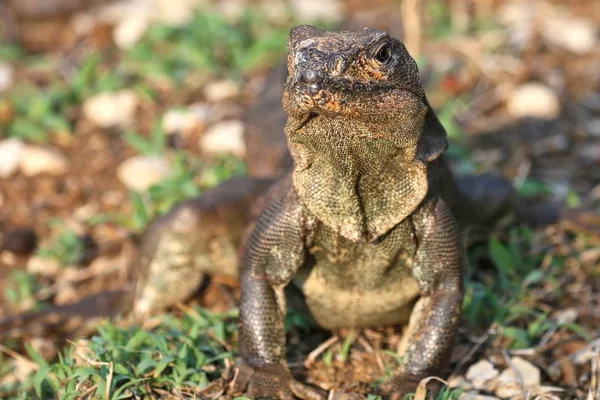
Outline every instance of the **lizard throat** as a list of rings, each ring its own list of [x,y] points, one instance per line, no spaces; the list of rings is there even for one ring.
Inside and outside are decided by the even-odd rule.
[[[316,118],[312,122],[300,124],[304,128],[288,133],[289,146],[295,165],[293,176],[294,187],[305,207],[326,225],[344,237],[355,242],[376,240],[413,212],[423,200],[428,190],[426,165],[415,157],[416,146],[400,147],[392,140],[361,130],[357,124],[352,130],[339,121]],[[294,123],[288,123],[288,128]]]

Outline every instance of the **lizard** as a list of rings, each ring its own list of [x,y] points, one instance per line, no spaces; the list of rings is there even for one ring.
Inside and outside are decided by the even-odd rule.
[[[141,313],[151,310],[154,304],[172,302],[175,296],[191,294],[207,271],[223,270],[225,264],[234,265],[238,255],[235,243],[243,243],[239,256],[241,285],[239,350],[243,360],[239,375],[239,388],[253,398],[321,398],[318,393],[294,381],[285,362],[284,317],[287,291],[294,287],[301,291],[309,311],[320,326],[330,329],[406,323],[409,327],[402,346],[406,362],[384,388],[395,399],[415,389],[420,379],[440,371],[452,348],[463,297],[462,278],[464,251],[458,222],[453,212],[457,189],[442,155],[448,145],[444,130],[428,102],[419,79],[417,66],[402,43],[381,30],[330,32],[306,25],[292,28],[288,42],[288,75],[282,102],[288,117],[285,132],[294,167],[274,183],[267,178],[239,178],[215,189],[209,196],[187,202],[155,222],[143,237],[139,263],[146,275],[140,278],[134,310]],[[236,220],[239,232],[247,231],[233,239],[220,229]],[[251,210],[240,224],[240,201]],[[188,271],[182,283],[181,269]]]

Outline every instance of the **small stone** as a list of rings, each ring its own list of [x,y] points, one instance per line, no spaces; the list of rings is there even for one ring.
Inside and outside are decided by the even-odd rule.
[[[11,87],[14,80],[14,71],[11,65],[4,63],[0,63],[0,93],[6,91]]]
[[[86,100],[83,106],[83,112],[85,117],[99,126],[105,128],[116,126],[124,126],[130,124],[133,120],[136,108],[138,104],[138,100],[134,92],[130,90],[123,90],[116,92],[105,92],[90,98]]]
[[[233,98],[240,95],[241,92],[240,87],[237,83],[231,80],[224,80],[220,81],[212,82],[205,86],[204,91],[205,96],[208,101],[214,103],[222,101]]]
[[[244,128],[244,124],[238,120],[230,120],[217,123],[207,130],[207,132],[199,139],[199,147],[201,151],[211,154],[224,153],[230,153],[240,156],[245,155],[246,150],[243,138]]]
[[[37,248],[38,238],[36,233],[33,229],[27,228],[15,228],[13,229],[7,229],[2,236],[2,242],[0,243],[0,247],[4,250],[20,255],[24,255],[32,252]]]
[[[179,134],[183,137],[187,137],[195,130],[202,127],[206,124],[208,117],[208,113],[205,113],[199,109],[188,108],[181,110],[169,110],[163,115],[162,122],[163,130],[168,134]]]
[[[298,20],[306,22],[322,21],[333,22],[339,22],[344,15],[342,2],[338,0],[292,0],[291,4],[294,14]]]
[[[121,49],[126,50],[132,48],[145,34],[150,24],[150,22],[147,16],[143,14],[131,14],[131,15],[119,21],[113,31],[113,39],[116,45]]]
[[[521,385],[522,382],[522,387],[528,389],[539,387],[541,380],[541,374],[539,368],[528,361],[520,357],[513,357],[511,361],[511,366],[503,371],[498,378],[498,385],[495,394],[502,398],[509,398],[517,395],[522,392]]]
[[[64,156],[53,150],[43,148],[34,146],[26,146],[20,160],[20,167],[21,171],[25,176],[30,177],[42,174],[61,175],[67,171],[68,163]]]
[[[517,118],[524,118],[528,117],[544,119],[553,119],[557,118],[560,112],[560,103],[557,95],[549,88],[541,83],[531,82],[523,85],[515,89],[511,96],[507,100],[507,109],[510,114]]]
[[[16,265],[17,259],[17,258],[14,253],[13,253],[9,251],[0,251],[0,262],[1,262],[7,266],[12,266]]]
[[[487,360],[483,359],[470,366],[466,373],[466,377],[472,384],[475,389],[482,389],[487,388],[486,383],[494,378],[499,375],[499,371],[495,368],[493,364]]]
[[[25,144],[21,140],[15,138],[11,138],[0,141],[0,178],[6,178],[13,174],[18,169],[23,152],[25,148]]]
[[[57,275],[61,268],[59,263],[56,260],[48,258],[44,258],[37,256],[33,256],[29,258],[27,264],[26,269],[29,274],[52,276]]]
[[[151,155],[149,156],[143,155],[139,155],[126,160],[118,167],[117,174],[120,181],[130,190],[141,192],[146,190],[153,185],[165,179],[170,175],[172,170],[171,163],[163,157]]]
[[[541,34],[543,38],[554,45],[565,49],[579,55],[584,55],[589,53],[595,49],[597,45],[597,27],[592,21],[567,15],[557,13],[556,15],[545,18],[540,18],[541,27]]]

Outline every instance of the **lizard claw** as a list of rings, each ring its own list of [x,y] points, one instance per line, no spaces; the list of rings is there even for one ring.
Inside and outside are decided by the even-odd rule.
[[[297,399],[310,400],[324,400],[325,398],[318,389],[302,384],[293,379],[290,372],[287,367],[281,364],[274,364],[253,368],[244,363],[239,369],[233,384],[233,393],[243,393],[247,396],[254,399],[293,400]]]

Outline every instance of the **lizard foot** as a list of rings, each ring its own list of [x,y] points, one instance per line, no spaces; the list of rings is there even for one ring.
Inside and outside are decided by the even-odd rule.
[[[234,393],[245,393],[245,396],[255,399],[292,400],[296,399],[311,400],[324,400],[325,396],[317,389],[300,383],[293,379],[290,372],[286,366],[279,364],[274,364],[253,368],[244,363],[239,369],[236,377],[233,383],[233,389]]]

